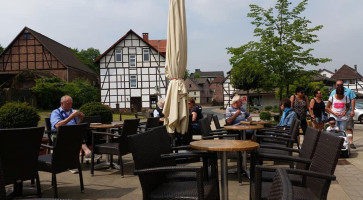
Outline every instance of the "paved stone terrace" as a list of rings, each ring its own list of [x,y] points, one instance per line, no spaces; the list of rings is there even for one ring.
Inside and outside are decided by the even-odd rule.
[[[84,194],[80,192],[79,181],[78,174],[72,174],[68,171],[57,175],[58,188],[59,198],[84,199],[122,199],[127,200],[142,199],[142,192],[138,177],[133,175],[133,166],[132,157],[130,154],[123,157],[125,164],[125,177],[121,178],[119,170],[113,169],[95,170],[95,176],[90,176],[89,165],[83,163],[83,173],[85,188]],[[352,150],[351,158],[346,159],[340,158],[335,174],[338,180],[332,182],[328,196],[328,200],[348,200],[363,199],[363,125],[359,124],[355,124],[354,139],[357,149]],[[238,184],[236,174],[229,174],[229,196],[231,200],[248,199],[249,195],[249,185],[248,180],[244,178],[242,185]],[[40,175],[43,198],[52,197],[51,177],[50,173],[40,172]],[[214,112],[223,112],[216,108]],[[23,185],[28,186],[30,182],[27,182]],[[235,163],[230,163],[229,166],[235,165]]]

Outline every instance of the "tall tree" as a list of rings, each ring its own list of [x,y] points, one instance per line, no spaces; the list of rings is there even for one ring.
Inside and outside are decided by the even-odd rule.
[[[309,48],[309,45],[318,42],[317,36],[314,32],[319,31],[323,26],[321,25],[309,28],[310,21],[301,15],[307,4],[307,0],[300,1],[294,8],[288,0],[277,0],[276,4],[274,8],[265,9],[257,5],[250,5],[250,12],[247,16],[253,19],[251,23],[255,25],[254,36],[259,38],[259,41],[251,41],[246,44],[239,47],[239,56],[241,60],[246,57],[251,57],[251,54],[265,68],[267,73],[271,75],[268,77],[273,86],[279,88],[280,93],[278,98],[282,99],[282,92],[284,87],[289,94],[289,85],[300,76],[302,69],[307,65],[312,65],[316,66],[320,63],[324,63],[331,60],[327,58],[317,58],[312,55],[313,48]]]
[[[99,67],[93,62],[100,54],[99,50],[91,47],[85,50],[82,49],[80,52],[76,47],[75,49],[71,49],[74,54],[75,54],[77,58],[91,69],[97,73],[99,73]]]
[[[244,57],[241,58],[238,52],[241,50],[238,48],[228,48],[228,54],[235,54],[231,57],[230,62],[232,66],[231,74],[230,79],[231,79],[231,83],[236,89],[245,90],[247,93],[247,99],[249,99],[249,94],[250,90],[257,89],[265,89],[269,88],[267,81],[270,80],[266,77],[270,75],[266,71],[266,70],[256,58],[252,55],[247,56],[248,52]],[[248,104],[247,106],[248,110],[249,108]]]
[[[0,43],[0,55],[4,50],[4,49],[1,45]]]

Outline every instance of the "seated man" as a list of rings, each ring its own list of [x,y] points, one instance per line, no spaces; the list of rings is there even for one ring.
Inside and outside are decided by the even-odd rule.
[[[225,118],[226,116],[226,125],[236,125],[240,124],[240,121],[251,121],[252,119],[252,118],[249,113],[245,111],[245,110],[242,106],[242,98],[238,95],[237,95],[232,98],[232,106],[227,108]]]
[[[237,95],[232,98],[232,106],[227,108],[226,111],[225,118],[226,116],[226,125],[238,125],[242,124],[239,122],[244,121],[252,121],[252,117],[250,115],[242,106],[242,98],[238,95]],[[252,136],[254,132],[253,130],[247,130],[246,133],[246,139],[250,139]],[[227,132],[233,133],[233,131],[229,131]]]
[[[296,113],[291,107],[291,103],[290,99],[286,98],[282,100],[280,104],[280,109],[283,111],[281,119],[279,124],[278,125],[278,126],[289,127],[290,127],[293,120],[293,118],[298,118],[297,114]]]
[[[67,95],[61,97],[61,106],[58,108],[52,111],[50,119],[51,123],[51,127],[52,131],[55,131],[59,126],[64,125],[72,125],[81,123],[84,117],[84,113],[77,111],[73,111],[72,106],[73,101],[71,97]],[[82,145],[82,149],[85,153],[85,155],[86,159],[90,159],[91,155],[91,151],[84,142]],[[100,158],[98,154],[95,158],[96,160]]]

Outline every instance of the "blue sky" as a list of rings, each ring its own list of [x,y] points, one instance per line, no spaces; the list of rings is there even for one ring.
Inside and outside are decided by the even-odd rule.
[[[103,52],[125,34],[128,30],[132,29],[140,35],[145,32],[149,33],[149,39],[166,39],[167,23],[169,0],[60,0],[56,1],[42,0],[13,0],[2,2],[0,8],[0,17],[2,21],[2,28],[0,32],[0,43],[3,47],[7,46],[22,29],[26,26],[72,48],[85,49],[89,47],[96,48]],[[228,72],[231,68],[229,61],[230,56],[226,52],[226,47],[238,47],[256,38],[252,37],[254,26],[250,25],[251,19],[246,17],[249,10],[249,4],[257,4],[265,8],[272,7],[276,0],[186,0],[187,27],[188,33],[188,69],[193,73],[194,69],[222,71]],[[358,72],[363,76],[363,1],[351,0],[310,0],[303,15],[312,22],[312,26],[319,25],[324,25],[323,29],[317,33],[320,41],[312,46],[314,56],[331,58],[332,62],[326,63],[319,66],[307,66],[306,69],[315,69],[324,68],[333,71],[345,64],[351,67],[358,66]]]

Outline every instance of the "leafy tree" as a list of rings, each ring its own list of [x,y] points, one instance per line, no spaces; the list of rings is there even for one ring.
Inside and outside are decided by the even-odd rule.
[[[230,79],[231,79],[231,83],[235,89],[245,90],[247,93],[247,99],[249,99],[249,94],[250,90],[254,89],[267,88],[268,84],[264,81],[269,79],[265,78],[268,76],[265,69],[258,60],[251,56],[252,57],[245,56],[241,58],[239,52],[239,48],[229,48],[228,53],[234,54],[230,60],[232,67]]]
[[[1,45],[0,43],[0,55],[4,50],[4,49]]]
[[[185,72],[184,76],[184,80],[186,80],[190,75],[190,73],[188,69],[186,69]]]
[[[195,73],[193,74],[194,78],[200,78],[200,74],[199,73]]]
[[[241,60],[252,55],[265,69],[271,84],[271,86],[279,88],[279,98],[281,101],[284,87],[289,94],[289,85],[300,76],[304,66],[309,65],[314,65],[316,66],[320,63],[324,63],[331,60],[327,58],[315,58],[312,54],[313,48],[308,48],[308,45],[318,42],[317,36],[314,32],[319,31],[323,26],[321,25],[309,28],[311,21],[301,16],[307,4],[307,0],[303,0],[295,7],[291,8],[291,3],[287,0],[277,0],[276,4],[274,8],[265,9],[257,5],[250,5],[250,12],[247,16],[253,19],[252,24],[255,25],[254,36],[259,38],[259,41],[251,41],[246,44],[239,47],[240,57]]]
[[[80,61],[86,65],[91,69],[98,74],[99,72],[99,67],[93,62],[100,54],[99,50],[91,47],[86,50],[83,50],[83,48],[80,52],[76,47],[75,49],[71,49],[74,54]]]

